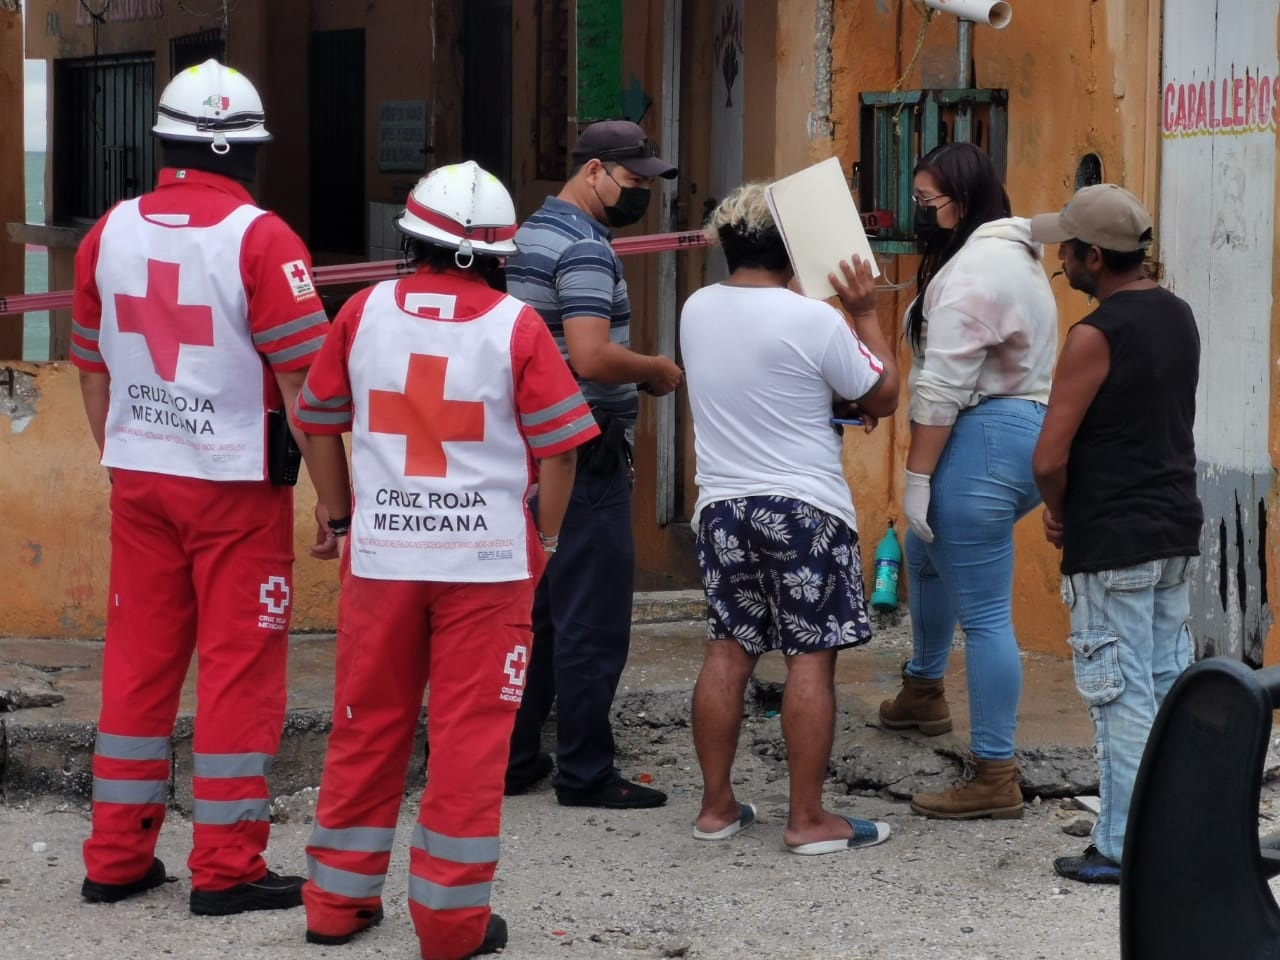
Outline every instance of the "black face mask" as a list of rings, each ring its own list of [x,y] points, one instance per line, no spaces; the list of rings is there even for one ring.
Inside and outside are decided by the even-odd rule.
[[[913,218],[913,231],[919,245],[926,251],[937,250],[944,246],[954,233],[954,228],[945,228],[938,225],[938,208],[925,205],[915,207]]]
[[[618,201],[613,205],[602,205],[607,222],[611,227],[622,228],[639,222],[646,214],[650,201],[651,192],[649,188],[618,185],[620,190]],[[606,175],[612,180],[613,176],[606,171]]]

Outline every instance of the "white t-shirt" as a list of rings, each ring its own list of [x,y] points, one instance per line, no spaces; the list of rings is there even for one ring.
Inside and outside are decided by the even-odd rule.
[[[809,299],[784,288],[738,287],[718,283],[699,290],[688,299],[681,314],[681,346],[695,431],[696,481],[700,492],[693,514],[693,526],[706,503],[747,496],[778,495],[798,499],[841,518],[856,530],[856,517],[841,463],[842,441],[830,424],[833,395],[855,400],[872,390],[884,372],[881,364],[854,335],[841,313],[825,302]]]

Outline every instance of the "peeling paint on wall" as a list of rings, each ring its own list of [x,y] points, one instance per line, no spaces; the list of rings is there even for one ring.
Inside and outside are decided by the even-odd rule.
[[[1260,667],[1271,618],[1266,579],[1267,529],[1266,505],[1273,483],[1270,440],[1271,291],[1276,140],[1269,121],[1258,123],[1258,109],[1274,105],[1262,102],[1257,78],[1278,76],[1276,29],[1280,0],[1265,0],[1245,5],[1222,0],[1166,0],[1164,22],[1162,77],[1163,116],[1153,118],[1164,134],[1161,145],[1160,247],[1168,286],[1191,305],[1200,328],[1202,348],[1196,422],[1199,486],[1205,512],[1201,570],[1192,589],[1192,626],[1199,656],[1228,655]],[[1235,123],[1236,103],[1231,103],[1232,123],[1222,123],[1227,99],[1241,93],[1241,123]]]
[[[834,0],[817,3],[815,15],[814,81],[813,110],[808,117],[808,133],[810,138],[830,140],[834,134],[834,124],[831,117],[832,103],[832,42],[834,34]]]
[[[1266,498],[1271,485],[1270,472],[1253,475],[1222,469],[1210,464],[1201,466],[1199,490],[1206,515],[1200,569],[1192,585],[1193,631],[1198,657],[1221,655],[1239,659],[1255,668],[1262,667],[1266,637],[1272,621],[1268,598],[1266,560],[1268,548]]]
[[[34,419],[36,402],[38,398],[35,377],[18,367],[0,367],[0,417],[8,417],[12,433],[21,434]]]

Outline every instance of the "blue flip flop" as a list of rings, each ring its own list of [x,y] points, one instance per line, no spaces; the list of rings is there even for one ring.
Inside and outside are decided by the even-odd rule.
[[[707,832],[699,830],[696,826],[693,830],[693,837],[698,840],[717,841],[728,839],[734,836],[755,822],[757,811],[756,807],[750,803],[739,803],[740,814],[739,819],[716,831]]]
[[[841,852],[851,849],[873,846],[883,842],[889,838],[891,831],[890,827],[886,822],[864,820],[841,815],[844,820],[850,824],[853,832],[851,837],[812,842],[788,847],[791,853],[799,855],[818,855]]]

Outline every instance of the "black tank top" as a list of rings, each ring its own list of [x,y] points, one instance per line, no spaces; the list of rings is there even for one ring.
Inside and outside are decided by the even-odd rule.
[[[1062,564],[1064,574],[1116,569],[1166,557],[1198,555],[1203,512],[1196,490],[1196,461],[1193,434],[1200,348],[1198,331],[1189,305],[1163,288],[1115,292],[1080,322],[1096,327],[1110,346],[1110,369],[1073,439],[1068,462]]]

